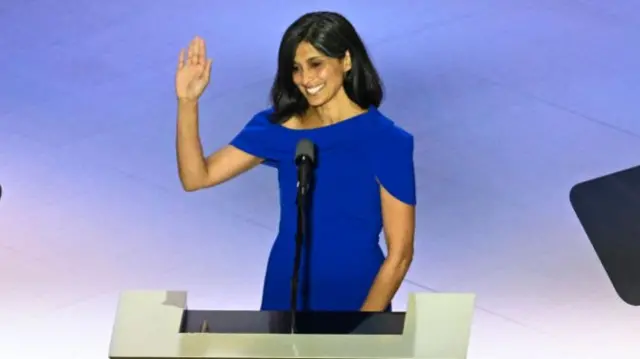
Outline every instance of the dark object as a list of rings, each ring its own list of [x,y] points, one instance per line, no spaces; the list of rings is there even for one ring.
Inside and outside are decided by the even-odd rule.
[[[309,203],[309,194],[312,187],[313,169],[315,162],[315,147],[313,143],[306,139],[301,139],[296,146],[295,163],[298,169],[297,198],[297,203],[298,211],[297,216],[296,247],[293,271],[291,285],[291,302],[290,333],[297,333],[296,318],[297,305],[298,297],[299,275],[301,263],[302,247],[305,239],[308,239],[308,215],[307,211]]]
[[[315,162],[315,146],[309,139],[301,139],[296,145],[295,163],[298,168],[298,185],[299,183],[298,193],[302,195],[306,195],[310,188],[312,177],[312,172]]]
[[[577,184],[570,190],[570,202],[582,226],[619,297],[628,304],[635,306],[640,306],[640,165],[629,169],[617,172]]]
[[[224,334],[289,334],[293,313],[297,316],[296,324],[297,334],[336,334],[341,335],[350,334],[373,335],[403,335],[405,312],[385,312],[377,313],[355,312],[306,312],[302,311],[295,313],[286,312],[254,311],[187,310],[185,310],[181,321],[180,333],[199,333],[203,332]]]

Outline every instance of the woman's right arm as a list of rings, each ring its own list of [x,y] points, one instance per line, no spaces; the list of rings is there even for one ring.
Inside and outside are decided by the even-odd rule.
[[[229,145],[223,147],[207,157],[204,156],[199,134],[198,113],[198,100],[178,99],[178,114],[176,143],[179,178],[185,191],[194,191],[215,186],[229,180],[261,163],[263,160]]]
[[[187,50],[180,50],[175,82],[178,104],[178,112],[176,142],[177,157],[179,177],[183,187],[187,191],[193,191],[218,185],[252,168],[261,163],[262,159],[258,158],[229,145],[225,146],[208,157],[204,156],[199,134],[198,113],[198,100],[208,84],[210,79],[212,60],[206,57],[206,47],[203,39],[196,36],[191,42]]]

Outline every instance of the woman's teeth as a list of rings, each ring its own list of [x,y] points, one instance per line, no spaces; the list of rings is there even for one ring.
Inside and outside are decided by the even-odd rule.
[[[325,85],[320,85],[315,87],[309,88],[306,89],[306,90],[308,94],[313,95],[317,94],[324,86]]]

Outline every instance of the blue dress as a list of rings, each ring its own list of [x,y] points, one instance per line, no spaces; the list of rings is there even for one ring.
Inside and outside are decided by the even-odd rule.
[[[297,169],[294,162],[296,146],[300,139],[307,138],[316,145],[316,162],[314,186],[309,214],[310,218],[309,241],[305,240],[300,273],[298,309],[310,311],[359,311],[385,258],[379,243],[382,226],[380,185],[397,199],[411,205],[416,203],[413,157],[413,137],[395,124],[372,106],[367,112],[330,126],[306,130],[293,130],[269,121],[270,109],[257,113],[231,142],[232,146],[263,159],[265,164],[276,168],[278,173],[280,201],[280,214],[279,231],[269,256],[264,282],[261,310],[289,310],[291,281],[295,252],[295,241],[297,218]]]

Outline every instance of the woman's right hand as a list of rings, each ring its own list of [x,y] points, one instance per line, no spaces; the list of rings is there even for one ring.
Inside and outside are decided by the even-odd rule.
[[[175,82],[177,99],[191,101],[198,100],[206,88],[209,82],[211,70],[212,60],[206,57],[206,49],[204,40],[197,35],[191,42],[187,51],[183,49],[180,51],[179,60]]]

